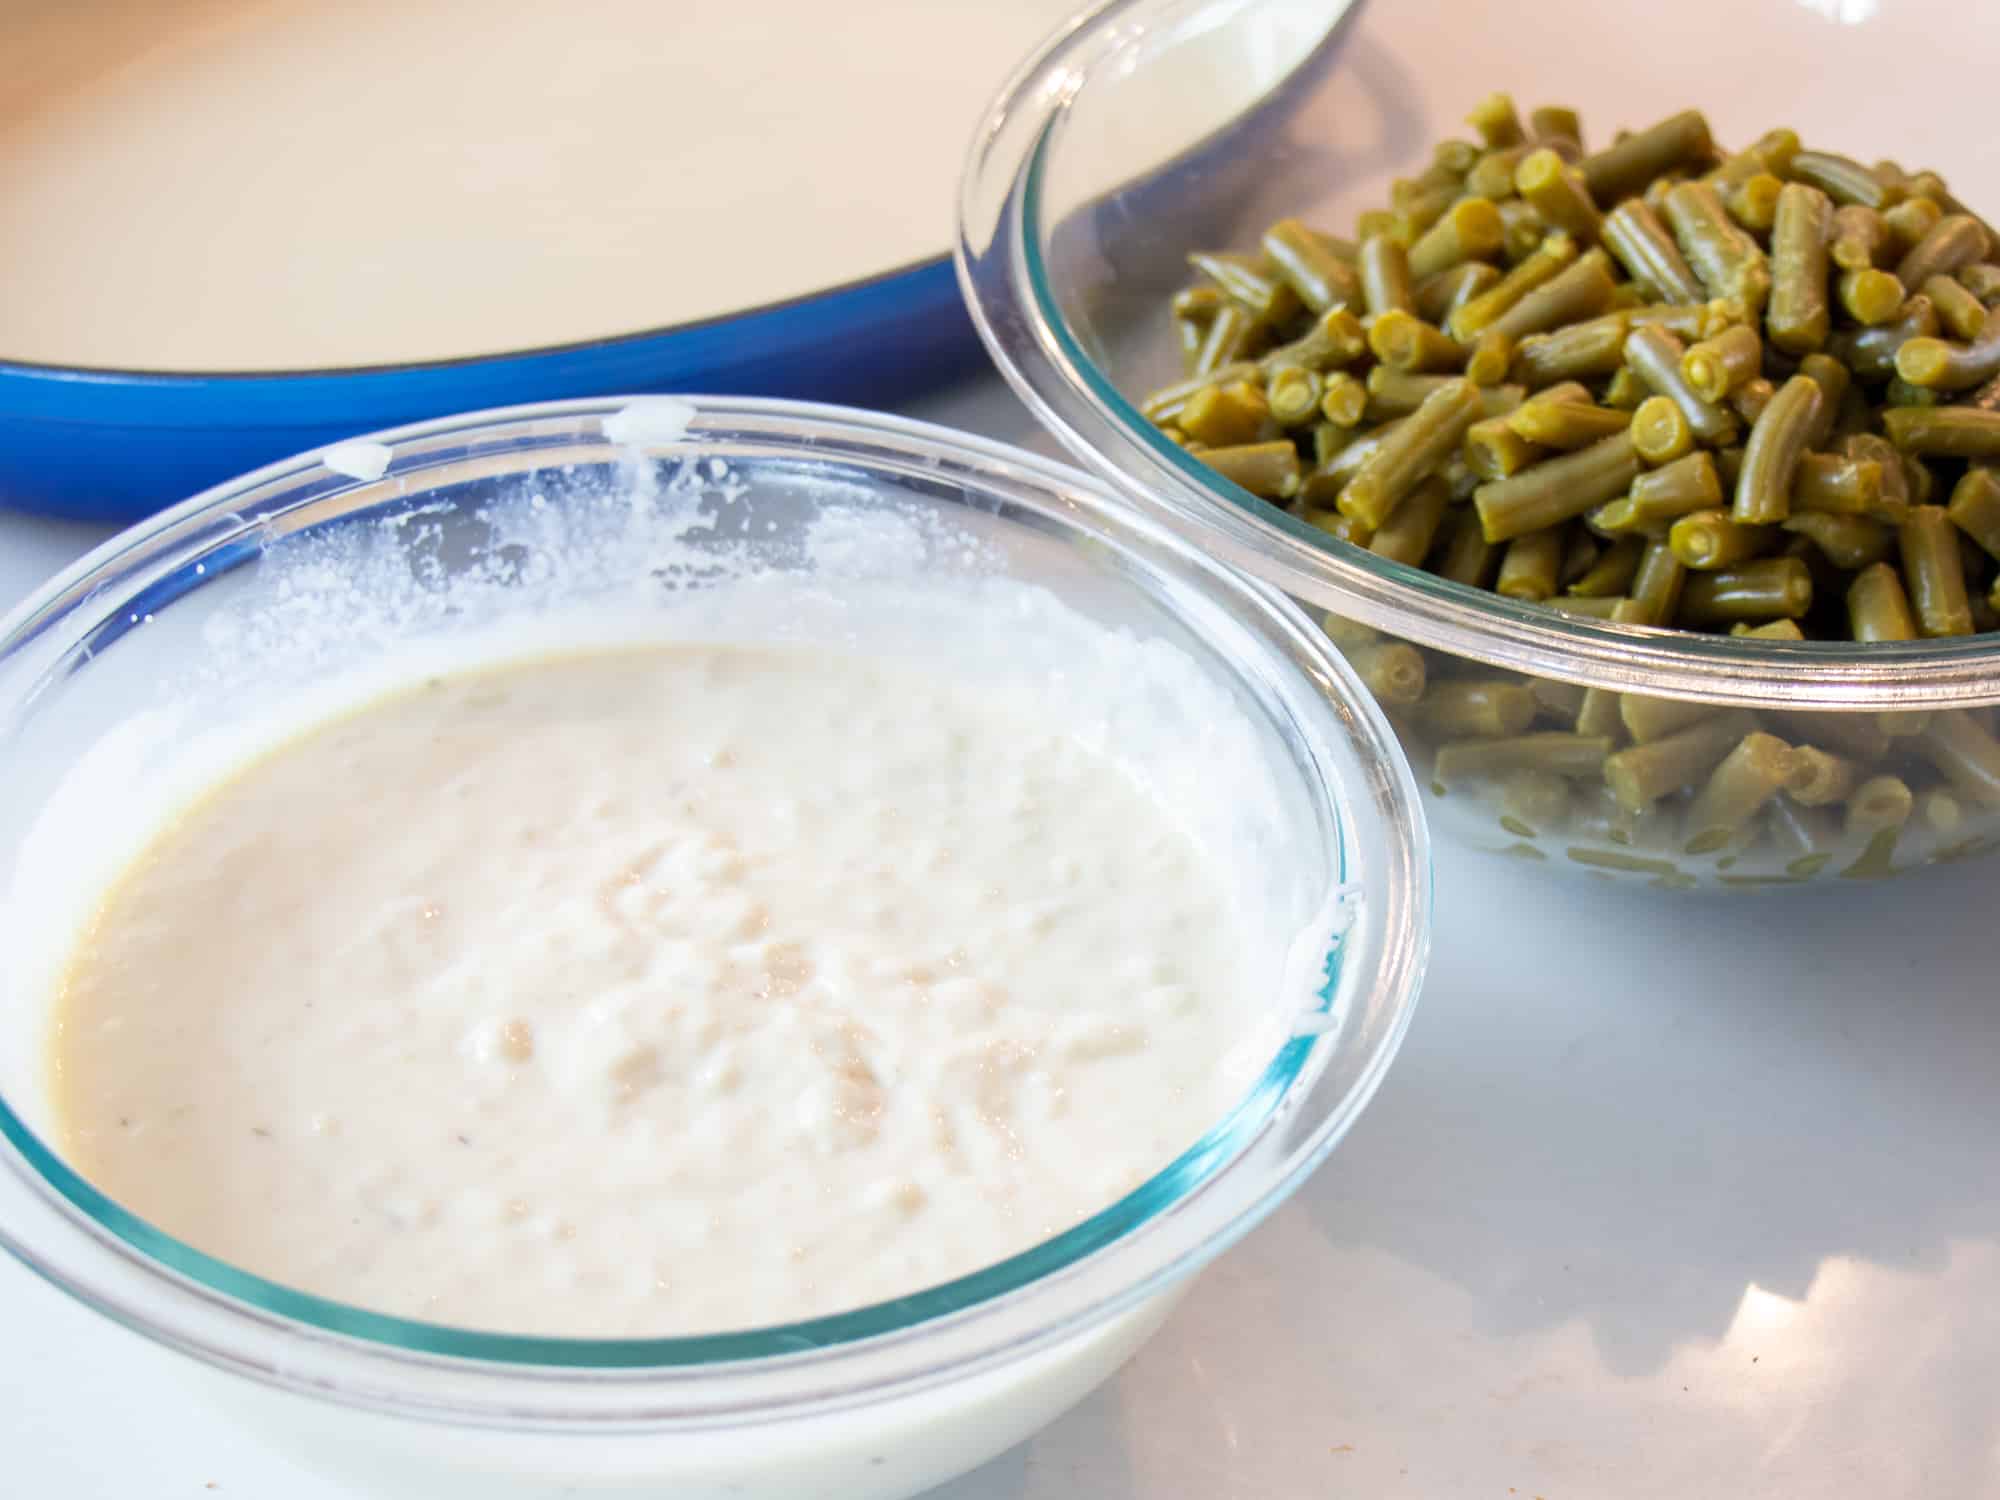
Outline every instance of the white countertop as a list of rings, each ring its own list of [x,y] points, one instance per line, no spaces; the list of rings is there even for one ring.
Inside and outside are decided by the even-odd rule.
[[[1758,1500],[1945,1500],[2000,1493],[2000,1193],[2000,985],[1993,956],[1992,865],[1896,883],[1720,898],[1608,889],[1445,848],[1438,851],[1436,954],[1412,1032],[1378,1099],[1321,1174],[1202,1279],[1162,1334],[1112,1383],[1041,1436],[934,1497],[946,1500]],[[256,1446],[201,1405],[131,1369],[132,1337],[0,1260],[0,1492],[34,1500],[360,1500]],[[102,533],[0,515],[0,595],[11,601]],[[911,407],[917,415],[1048,448],[995,379]]]

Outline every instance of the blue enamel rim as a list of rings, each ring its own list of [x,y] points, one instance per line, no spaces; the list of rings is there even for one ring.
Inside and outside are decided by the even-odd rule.
[[[707,319],[605,339],[498,354],[401,364],[262,372],[154,372],[58,366],[0,359],[0,505],[94,523],[128,523],[235,475],[354,435],[462,411],[555,399],[665,390],[701,389],[724,394],[835,399],[851,404],[888,404],[958,372],[978,358],[980,348],[946,257],[940,256],[809,295]]]

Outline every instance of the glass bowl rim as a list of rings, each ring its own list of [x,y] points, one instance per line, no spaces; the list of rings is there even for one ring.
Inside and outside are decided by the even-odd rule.
[[[901,1375],[914,1380],[963,1367],[965,1359],[924,1362],[921,1345],[932,1329],[994,1321],[982,1360],[1107,1318],[1228,1244],[1277,1204],[1338,1141],[1377,1088],[1408,1026],[1428,947],[1429,843],[1414,783],[1386,722],[1323,636],[1278,592],[1204,558],[1075,469],[1003,444],[900,417],[790,400],[687,396],[694,413],[683,440],[640,442],[652,452],[703,452],[705,439],[755,440],[767,450],[861,466],[893,478],[897,456],[915,473],[956,475],[1004,500],[1033,500],[1067,532],[1161,555],[1179,580],[1206,593],[1231,592],[1256,611],[1272,661],[1293,650],[1306,658],[1294,691],[1332,692],[1354,755],[1369,772],[1386,773],[1394,847],[1360,860],[1385,923],[1356,994],[1386,993],[1390,1016],[1341,1098],[1241,1211],[1187,1233],[1204,1193],[1246,1160],[1242,1149],[1281,1116],[1293,1085],[1316,1078],[1338,1052],[1315,1034],[1289,1037],[1241,1101],[1195,1145],[1132,1192],[1072,1229],[969,1276],[901,1298],[821,1318],[753,1330],[660,1339],[559,1339],[492,1333],[393,1317],[291,1290],[206,1256],[128,1214],[74,1174],[0,1096],[0,1158],[50,1207],[153,1289],[191,1300],[224,1335],[204,1338],[167,1322],[101,1274],[54,1263],[0,1223],[0,1244],[56,1285],[138,1331],[223,1367],[360,1404],[407,1410],[425,1369],[442,1364],[559,1380],[699,1382],[710,1371],[862,1359],[886,1345],[908,1345]],[[135,556],[181,548],[183,570],[230,541],[184,535],[193,524],[283,500],[320,505],[331,492],[366,492],[420,472],[440,440],[463,438],[528,450],[530,432],[618,448],[601,434],[601,420],[652,397],[624,396],[538,403],[446,417],[365,436],[392,449],[391,469],[380,480],[356,481],[323,465],[318,449],[212,488],[112,538],[37,590],[0,621],[0,660],[8,660],[60,618],[89,605],[101,584]],[[230,1344],[227,1329],[257,1327],[266,1336],[309,1341],[401,1369],[400,1391],[341,1392],[263,1365]],[[1139,1260],[1109,1295],[1096,1288],[1052,1315],[1033,1307],[1054,1280],[1088,1260]],[[1341,862],[1335,883],[1345,885],[1356,862],[1352,830],[1332,805],[1345,792],[1322,744],[1307,747]],[[1346,975],[1338,940],[1327,957],[1328,997]],[[1167,1224],[1179,1235],[1144,1258],[1133,1254]],[[450,1407],[456,1417],[491,1411],[476,1400]],[[424,490],[412,483],[394,498],[414,501]]]
[[[1877,644],[1772,641],[1615,624],[1577,617],[1463,585],[1339,541],[1219,476],[1165,438],[1113,384],[1064,315],[1041,249],[1048,163],[1069,112],[1098,76],[1122,76],[1142,49],[1184,17],[1217,13],[1217,0],[1106,0],[1049,36],[1003,85],[977,129],[962,180],[954,258],[963,295],[990,356],[1042,425],[1118,492],[1191,542],[1285,592],[1416,643],[1532,675],[1555,675],[1590,686],[1757,707],[1901,710],[1979,706],[2000,702],[2000,634]],[[1365,0],[1334,0],[1323,39],[1238,122],[1305,76],[1314,57],[1338,46],[1365,7]],[[1173,160],[1195,157],[1230,127],[1224,127]],[[1233,0],[1237,16],[1270,0]]]

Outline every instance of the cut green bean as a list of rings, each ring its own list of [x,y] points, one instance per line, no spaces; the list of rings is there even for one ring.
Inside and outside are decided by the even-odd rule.
[[[1499,548],[1486,541],[1475,516],[1470,511],[1460,510],[1449,519],[1449,532],[1435,569],[1442,578],[1474,588],[1487,588],[1499,556]]]
[[[1733,499],[1732,512],[1736,519],[1747,524],[1771,524],[1789,516],[1791,492],[1808,437],[1817,418],[1823,394],[1819,385],[1808,376],[1795,375],[1781,387],[1750,432]]]
[[[1771,288],[1770,273],[1763,250],[1750,235],[1733,222],[1719,193],[1710,183],[1695,181],[1678,183],[1665,193],[1664,216],[1686,261],[1712,297],[1725,299],[1753,318],[1761,316]]]
[[[1338,509],[1377,530],[1404,495],[1421,480],[1437,470],[1460,443],[1468,427],[1481,416],[1481,389],[1464,380],[1453,380],[1426,397],[1420,406],[1390,435],[1339,495]]]
[[[1729,634],[1733,637],[1766,640],[1801,641],[1807,638],[1796,622],[1789,619],[1782,619],[1755,626],[1740,622],[1730,628]]]
[[[1877,210],[1861,205],[1845,205],[1833,211],[1830,253],[1833,264],[1843,270],[1858,270],[1881,265],[1888,256],[1889,235],[1886,223]]]
[[[1663,738],[1725,711],[1721,705],[1661,698],[1627,692],[1619,697],[1619,713],[1627,734],[1635,743],[1644,743]]]
[[[1465,461],[1462,442],[1458,450],[1448,455],[1438,471],[1440,477],[1445,481],[1453,504],[1457,505],[1468,500],[1481,481],[1481,477],[1472,471]]]
[[[1431,168],[1418,180],[1399,180],[1391,186],[1396,206],[1392,227],[1386,231],[1391,238],[1408,249],[1433,225],[1446,214],[1464,189],[1465,179]]]
[[[1233,301],[1219,310],[1209,321],[1206,338],[1195,358],[1192,372],[1196,377],[1215,374],[1239,359],[1248,347],[1256,325],[1253,315]]]
[[[1914,797],[1907,783],[1892,775],[1882,775],[1865,779],[1855,788],[1846,801],[1846,831],[1849,837],[1899,828],[1909,819],[1914,803]]]
[[[1916,740],[1922,752],[1962,797],[1982,807],[2000,807],[2000,743],[1969,712],[1951,711],[1935,715],[1930,725]]]
[[[1550,227],[1530,204],[1516,196],[1499,201],[1496,206],[1501,216],[1504,234],[1502,250],[1503,259],[1509,268],[1517,266],[1530,257],[1549,235]]]
[[[1565,541],[1560,526],[1552,526],[1520,535],[1511,540],[1503,553],[1494,591],[1505,597],[1535,602],[1547,601],[1558,591]]]
[[[1943,218],[1943,210],[1934,200],[1915,198],[1899,203],[1884,211],[1883,218],[1887,234],[1885,248],[1890,264],[1899,264]]]
[[[1948,517],[1960,531],[1993,558],[2000,559],[2000,473],[1989,467],[1976,465],[1969,468],[1954,487],[1947,508]]]
[[[1302,468],[1296,447],[1288,439],[1203,449],[1196,455],[1202,462],[1230,481],[1262,498],[1282,501],[1292,499],[1298,492],[1302,477]]]
[[[1810,745],[1802,745],[1792,749],[1790,766],[1784,781],[1784,792],[1801,806],[1818,807],[1841,802],[1849,796],[1860,780],[1859,769],[1853,760]]]
[[[1457,307],[1499,282],[1502,274],[1496,267],[1481,261],[1469,261],[1434,274],[1417,283],[1413,293],[1415,310],[1426,322],[1442,326]]]
[[[1702,442],[1716,447],[1733,441],[1740,427],[1732,411],[1701,398],[1688,384],[1681,370],[1685,348],[1678,339],[1657,324],[1635,327],[1628,336],[1625,347],[1627,362],[1640,379],[1656,394],[1668,397],[1680,408],[1694,434]]]
[[[1692,110],[1679,113],[1645,130],[1628,135],[1605,149],[1587,156],[1580,165],[1585,182],[1597,204],[1607,208],[1641,190],[1655,178],[1681,167],[1707,163],[1714,151],[1714,142],[1704,115]]]
[[[1413,311],[1413,289],[1407,253],[1404,247],[1385,235],[1375,233],[1362,241],[1358,266],[1364,308],[1371,317],[1390,310]]]
[[[1746,735],[1757,731],[1756,718],[1744,710],[1731,709],[1696,722],[1681,730],[1619,751],[1604,759],[1604,778],[1619,806],[1628,812],[1640,813],[1662,799],[1703,782]]]
[[[1792,159],[1787,174],[1794,180],[1815,187],[1839,204],[1856,204],[1880,210],[1895,200],[1896,194],[1885,186],[1865,167],[1852,159],[1831,153],[1800,150]]]
[[[1349,427],[1336,425],[1326,420],[1314,424],[1311,435],[1313,464],[1316,469],[1324,465],[1353,441],[1355,435]],[[1322,397],[1322,407],[1326,398]]]
[[[1791,162],[1801,148],[1801,143],[1796,131],[1781,127],[1767,131],[1748,148],[1725,159],[1712,174],[1716,181],[1731,186],[1759,172],[1782,176],[1788,171]]]
[[[1272,225],[1262,237],[1262,246],[1277,274],[1307,308],[1318,314],[1334,309],[1356,309],[1361,303],[1360,279],[1354,266],[1296,218],[1286,218]]]
[[[1659,326],[1679,340],[1699,340],[1715,336],[1736,320],[1718,316],[1717,306],[1710,301],[1685,305],[1654,303],[1641,303],[1627,310],[1630,327]]]
[[[1851,638],[1858,642],[1903,641],[1917,638],[1917,628],[1900,575],[1887,562],[1879,562],[1862,570],[1848,585],[1847,605]]]
[[[1539,401],[1529,400],[1518,407],[1504,419],[1521,437],[1540,446],[1568,452],[1585,447],[1626,430],[1632,419],[1631,413],[1601,407],[1585,402]]]
[[[1684,823],[1685,846],[1691,853],[1719,846],[1751,820],[1785,786],[1794,766],[1791,747],[1768,733],[1754,731],[1744,736],[1716,767],[1695,797]]]
[[[1366,688],[1378,702],[1391,707],[1407,707],[1418,703],[1424,696],[1427,678],[1426,660],[1418,649],[1403,642],[1377,641],[1350,649],[1345,654]]]
[[[1393,369],[1409,372],[1457,371],[1463,367],[1467,353],[1465,347],[1410,312],[1392,308],[1376,316],[1369,326],[1367,336],[1370,350],[1383,364]]]
[[[1601,378],[1613,374],[1623,363],[1623,342],[1631,326],[1628,313],[1613,312],[1522,339],[1515,349],[1511,372],[1521,383],[1535,387],[1568,380]]]
[[[1957,797],[1941,788],[1933,787],[1918,793],[1914,810],[1916,821],[1938,835],[1949,835],[1957,832],[1965,822],[1966,815],[1964,806]]]
[[[1549,234],[1530,255],[1504,275],[1500,282],[1466,302],[1451,314],[1447,327],[1452,337],[1462,342],[1469,342],[1495,323],[1525,297],[1555,279],[1578,258],[1576,242],[1566,234]]]
[[[1538,143],[1561,142],[1574,147],[1580,160],[1584,138],[1580,117],[1574,109],[1560,106],[1543,106],[1531,110],[1529,118],[1529,137]]]
[[[1990,309],[2000,302],[2000,264],[1984,262],[1964,268],[1957,276],[1960,283]]]
[[[1188,256],[1189,264],[1211,280],[1235,302],[1241,305],[1259,323],[1270,325],[1282,323],[1296,311],[1299,305],[1298,297],[1281,277],[1266,272],[1254,258],[1224,253],[1194,252]]]
[[[1329,423],[1343,429],[1352,429],[1362,421],[1366,409],[1368,396],[1365,384],[1347,372],[1337,371],[1323,377],[1319,407],[1321,416]]]
[[[1618,538],[1602,551],[1588,569],[1569,584],[1568,592],[1572,597],[1595,598],[1620,598],[1626,596],[1634,580],[1645,546],[1644,540],[1635,535]]]
[[[1247,381],[1236,381],[1223,385],[1210,385],[1196,392],[1182,407],[1176,422],[1189,438],[1213,448],[1255,443],[1271,435],[1266,430],[1273,420],[1266,393]]]
[[[1460,178],[1471,168],[1482,152],[1482,147],[1461,139],[1448,139],[1438,143],[1433,149],[1433,161],[1434,165]]]
[[[1782,179],[1768,172],[1757,172],[1731,188],[1727,198],[1727,208],[1732,219],[1743,228],[1757,235],[1769,237],[1775,222],[1777,202],[1784,185]]]
[[[1413,374],[1378,365],[1369,372],[1365,386],[1369,398],[1365,420],[1382,421],[1411,414],[1434,393],[1463,382],[1463,377],[1446,374]],[[1518,405],[1525,395],[1523,388],[1510,385],[1475,387],[1480,417],[1504,415]]]
[[[1553,772],[1537,769],[1526,769],[1512,772],[1500,781],[1499,804],[1504,818],[1518,825],[1530,836],[1564,826],[1568,819],[1572,795],[1569,781]]]
[[[1816,418],[1808,434],[1808,445],[1816,448],[1824,444],[1832,435],[1839,411],[1851,388],[1851,377],[1846,367],[1830,356],[1815,351],[1801,359],[1797,373],[1812,379],[1821,389],[1822,399],[1817,409]]]
[[[1451,737],[1509,738],[1520,735],[1534,719],[1539,708],[1532,692],[1524,683],[1507,679],[1453,678],[1431,684],[1417,710],[1421,720],[1437,733]]]
[[[1573,526],[1568,529],[1566,545],[1559,573],[1559,582],[1565,590],[1590,570],[1603,550],[1602,543],[1585,528]]]
[[[1665,537],[1648,541],[1632,585],[1630,599],[1637,608],[1637,622],[1658,627],[1672,624],[1680,610],[1689,573],[1675,556]]]
[[[1418,484],[1375,530],[1367,548],[1376,555],[1413,567],[1419,565],[1430,551],[1450,502],[1449,487],[1441,476],[1433,475]]]
[[[1474,127],[1489,150],[1519,145],[1527,138],[1510,95],[1497,91],[1483,98],[1466,116],[1466,122]]]
[[[1462,451],[1473,472],[1483,479],[1499,479],[1515,473],[1544,457],[1545,451],[1519,436],[1503,417],[1483,419],[1469,428],[1462,444]]]
[[[1792,515],[1783,525],[1786,531],[1809,538],[1829,562],[1846,572],[1858,571],[1884,559],[1895,543],[1895,534],[1888,526],[1867,516],[1808,511]]]
[[[1219,368],[1209,373],[1190,376],[1161,388],[1142,400],[1140,407],[1143,414],[1156,423],[1175,422],[1191,400],[1199,393],[1212,387],[1249,379],[1258,373],[1256,365],[1238,363]]]
[[[1289,429],[1303,426],[1319,418],[1323,387],[1321,376],[1300,366],[1287,366],[1273,372],[1268,378],[1265,391],[1270,417],[1281,427]]]
[[[1356,649],[1383,640],[1381,632],[1363,623],[1330,611],[1321,616],[1322,629],[1332,643],[1345,655]]]
[[[1688,305],[1700,304],[1706,300],[1705,291],[1659,218],[1640,199],[1627,199],[1606,215],[1600,230],[1601,241],[1630,275],[1660,301]]]
[[[1973,626],[1956,532],[1945,507],[1918,504],[1899,528],[1898,538],[1902,562],[1903,580],[1920,633],[1927,637],[1946,637],[1972,634]]]
[[[1351,366],[1367,352],[1365,334],[1359,319],[1347,309],[1333,309],[1319,316],[1302,336],[1290,343],[1277,346],[1262,356],[1257,367],[1267,372],[1286,366],[1295,366],[1321,373]]]
[[[1652,470],[1640,473],[1631,481],[1628,497],[1637,520],[1667,522],[1699,511],[1720,508],[1724,503],[1724,495],[1715,463],[1710,453],[1699,449]]]
[[[1863,432],[1849,434],[1840,441],[1841,455],[1862,462],[1874,461],[1880,470],[1879,495],[1869,513],[1891,524],[1899,524],[1906,518],[1912,499],[1904,457],[1889,440],[1877,434]]]
[[[1726,626],[1739,621],[1760,623],[1777,618],[1801,618],[1810,610],[1813,596],[1812,576],[1805,563],[1794,557],[1762,558],[1725,569],[1689,576],[1680,599],[1680,617],[1691,625]]]
[[[1970,390],[2000,376],[2000,317],[1989,318],[1980,336],[1969,344],[1957,344],[1934,338],[1917,336],[1903,343],[1896,351],[1895,367],[1898,377],[1919,388],[1947,392]]]
[[[1485,260],[1500,253],[1504,240],[1504,227],[1498,211],[1488,198],[1474,197],[1457,200],[1408,250],[1408,273],[1422,279],[1468,261]]]
[[[1776,388],[1771,381],[1760,376],[1741,384],[1728,398],[1728,406],[1746,426],[1753,427],[1776,394]]]
[[[1695,434],[1680,406],[1667,396],[1649,396],[1634,410],[1630,427],[1631,442],[1644,461],[1655,466],[1671,464],[1689,453],[1695,446]]]
[[[1515,198],[1514,174],[1518,164],[1533,149],[1524,142],[1509,146],[1488,150],[1466,175],[1465,189],[1497,203]]]
[[[1932,303],[1943,331],[1962,343],[1977,340],[1986,330],[1989,310],[1983,302],[1954,277],[1940,275],[1928,278],[1919,289]]]
[[[1554,149],[1542,148],[1531,152],[1516,166],[1514,182],[1518,194],[1551,226],[1569,234],[1583,246],[1595,245],[1600,235],[1601,216],[1579,171],[1574,170]]]
[[[1866,268],[1841,272],[1838,281],[1838,297],[1841,307],[1853,320],[1866,326],[1875,326],[1889,322],[1901,312],[1905,298],[1904,284],[1888,271]]]
[[[1792,182],[1780,192],[1772,234],[1770,259],[1772,286],[1766,321],[1772,344],[1789,353],[1800,354],[1821,348],[1832,324],[1828,298],[1828,241],[1834,213],[1827,194],[1809,183]]]
[[[1589,780],[1601,775],[1613,744],[1609,738],[1553,731],[1496,739],[1468,739],[1439,746],[1432,767],[1437,780],[1447,785],[1524,770],[1541,770],[1573,780]]]
[[[1349,440],[1328,458],[1318,463],[1302,482],[1300,497],[1308,505],[1332,509],[1340,491],[1380,449],[1403,418],[1350,435]]]
[[[1464,374],[1477,385],[1492,386],[1504,382],[1511,369],[1515,346],[1513,338],[1498,328],[1489,328],[1479,336],[1466,359]]]
[[[1690,570],[1703,572],[1730,567],[1754,557],[1768,549],[1772,533],[1768,526],[1748,525],[1734,520],[1729,512],[1718,509],[1691,513],[1675,520],[1669,532],[1669,544],[1677,558]]]
[[[1748,324],[1735,325],[1713,338],[1701,341],[1689,348],[1682,358],[1682,372],[1692,390],[1702,399],[1711,403],[1719,403],[1739,386],[1761,374],[1763,358],[1763,342],[1756,328]]]
[[[1474,493],[1473,501],[1488,541],[1503,542],[1562,523],[1625,491],[1639,472],[1639,458],[1625,434],[1619,433],[1573,453],[1542,462],[1505,479],[1483,483]]]
[[[1965,215],[1947,215],[1940,218],[1902,258],[1896,268],[1896,277],[1906,288],[1917,289],[1931,276],[1952,274],[1983,259],[1988,249],[1985,230],[1977,220]]]
[[[1601,249],[1590,249],[1548,282],[1528,293],[1488,325],[1486,332],[1499,332],[1516,339],[1595,316],[1609,308],[1615,288],[1610,261]]]
[[[1965,407],[1899,408],[1884,413],[1883,419],[1888,438],[1899,450],[1910,454],[1983,459],[2000,458],[2000,413]]]

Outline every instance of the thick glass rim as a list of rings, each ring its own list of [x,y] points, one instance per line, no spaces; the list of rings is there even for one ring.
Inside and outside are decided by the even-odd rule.
[[[1291,666],[1293,705],[1311,695],[1337,717],[1386,812],[1371,848],[1358,848],[1341,804],[1358,793],[1323,736],[1302,735],[1330,845],[1339,857],[1328,888],[1365,885],[1368,973],[1351,969],[1339,934],[1324,959],[1321,1005],[1386,996],[1388,1023],[1371,1034],[1344,1095],[1240,1207],[1213,1201],[1214,1190],[1342,1050],[1340,1029],[1289,1036],[1237,1106],[1173,1163],[1086,1222],[975,1274],[887,1302],[798,1323],[702,1336],[654,1339],[558,1339],[485,1332],[394,1317],[292,1290],[216,1260],[138,1219],[79,1178],[0,1097],[0,1157],[64,1223],[59,1252],[0,1222],[0,1243],[45,1278],[138,1331],[228,1369],[384,1410],[439,1404],[454,1419],[498,1415],[500,1395],[476,1383],[441,1398],[424,1388],[425,1373],[447,1362],[488,1376],[551,1379],[549,1421],[575,1419],[564,1382],[679,1384],[688,1400],[647,1410],[656,1419],[769,1409],[768,1392],[734,1385],[696,1396],[692,1384],[750,1368],[811,1374],[833,1362],[860,1360],[855,1390],[957,1370],[1108,1318],[1221,1248],[1273,1207],[1338,1140],[1376,1088],[1406,1029],[1428,947],[1428,843],[1415,788],[1386,722],[1325,638],[1276,591],[1215,565],[1070,468],[984,439],[905,419],[791,401],[686,397],[696,414],[684,439],[643,444],[654,455],[761,444],[762,451],[926,479],[957,478],[993,502],[1028,505],[1063,529],[1119,547],[1154,583],[1223,596],[1254,613],[1267,661]],[[307,454],[210,490],[106,542],[0,621],[0,661],[8,661],[82,607],[115,613],[118,586],[138,574],[167,597],[197,586],[197,560],[242,552],[247,537],[285,511],[309,506],[318,525],[336,496],[349,497],[348,515],[421,496],[424,470],[517,452],[539,465],[579,456],[603,461],[620,450],[602,435],[602,421],[643,396],[535,404],[427,422],[372,435],[394,455],[381,479],[355,482]],[[284,1341],[288,1359],[276,1363],[240,1335]],[[301,1336],[333,1362],[322,1371],[296,1356]],[[826,1399],[824,1379],[789,1386],[799,1399]],[[510,1394],[504,1412],[513,1423],[534,1415]],[[357,1354],[377,1379],[350,1379]]]
[[[996,95],[974,139],[961,189],[956,268],[975,325],[1001,372],[1046,428],[1124,495],[1195,544],[1294,596],[1426,646],[1539,676],[1553,671],[1587,685],[1749,706],[1908,709],[1976,706],[2000,702],[2000,638],[1973,637],[1900,643],[1782,642],[1695,634],[1574,618],[1453,582],[1339,541],[1215,474],[1164,437],[1111,381],[1064,314],[1043,254],[1047,173],[1069,113],[1099,79],[1116,78],[1135,66],[1135,52],[1193,18],[1212,25],[1220,10],[1242,15],[1267,0],[1108,0],[1085,19],[1053,34]],[[1322,42],[1249,113],[1256,114],[1317,68],[1338,67],[1338,48],[1366,0],[1334,0]],[[1212,135],[1173,160],[1194,160],[1218,140]]]

